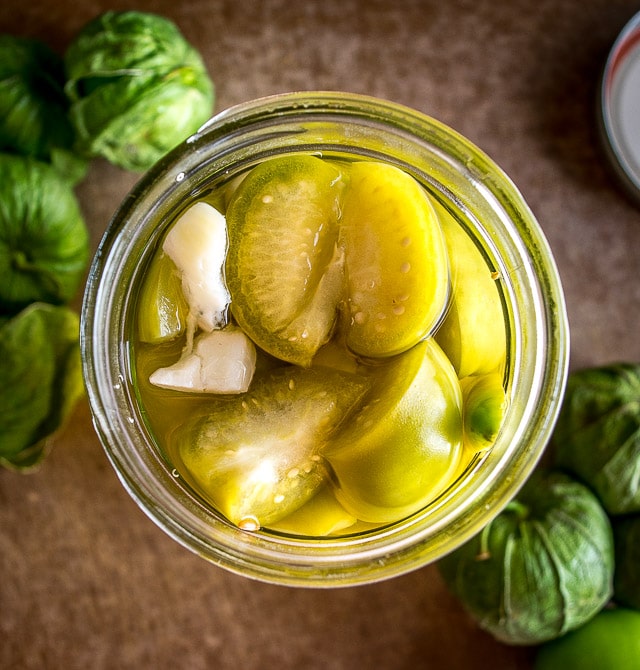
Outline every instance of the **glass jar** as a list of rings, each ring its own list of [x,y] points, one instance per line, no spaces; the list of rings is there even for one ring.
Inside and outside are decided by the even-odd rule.
[[[88,395],[98,435],[125,488],[148,516],[178,542],[211,562],[242,575],[274,583],[312,587],[348,586],[388,578],[430,564],[474,535],[504,507],[531,473],[548,441],[560,404],[567,375],[569,335],[563,295],[555,263],[541,230],[517,189],[499,168],[474,145],[444,125],[420,113],[387,101],[343,93],[307,92],[278,95],[242,104],[221,113],[149,171],[140,181],[115,214],[93,261],[83,306],[81,344]],[[478,455],[457,481],[425,509],[405,519],[368,532],[320,539],[289,536],[268,531],[246,532],[235,527],[197,496],[159,449],[147,424],[135,390],[130,328],[136,289],[155,246],[184,204],[267,157],[293,152],[388,161],[413,175],[471,231],[499,280],[508,333],[506,387],[509,403],[502,428],[493,449]]]

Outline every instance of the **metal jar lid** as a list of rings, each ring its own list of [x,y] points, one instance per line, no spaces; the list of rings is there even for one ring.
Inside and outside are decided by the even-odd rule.
[[[640,13],[637,13],[625,26],[612,47],[605,65],[599,92],[598,109],[605,149],[616,173],[634,200],[640,205]]]

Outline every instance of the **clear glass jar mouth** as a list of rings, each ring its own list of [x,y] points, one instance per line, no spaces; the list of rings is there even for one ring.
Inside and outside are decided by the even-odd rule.
[[[438,559],[480,530],[516,493],[536,465],[555,423],[567,375],[569,342],[567,318],[559,276],[542,231],[515,186],[487,156],[459,134],[427,116],[393,103],[364,96],[330,92],[304,92],[278,95],[245,103],[220,113],[144,176],[119,208],[103,238],[91,268],[82,311],[81,342],[85,378],[96,430],[111,462],[126,489],[148,516],[178,542],[215,564],[250,577],[280,584],[321,587],[360,584],[394,576]],[[337,538],[303,539],[267,532],[249,533],[237,529],[203,504],[159,453],[147,428],[133,388],[125,326],[130,285],[149,245],[156,241],[182,203],[217,176],[228,178],[236,169],[282,151],[347,152],[356,156],[378,156],[403,167],[442,196],[478,233],[484,252],[493,260],[504,281],[503,297],[510,321],[511,343],[508,385],[511,401],[505,424],[493,450],[474,463],[458,483],[422,512],[402,521],[371,532]]]

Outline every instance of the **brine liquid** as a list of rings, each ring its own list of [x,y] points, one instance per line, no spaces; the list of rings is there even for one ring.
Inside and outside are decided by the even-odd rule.
[[[495,374],[504,377],[507,360],[507,330],[502,312],[499,272],[488,265],[463,228],[443,206],[432,196],[446,238],[451,270],[451,290],[445,315],[433,337],[448,356],[458,378]],[[213,400],[219,413],[222,403],[238,402],[234,397],[170,390],[155,387],[148,380],[154,370],[172,365],[180,358],[186,345],[184,335],[167,342],[157,343],[141,342],[137,334],[137,312],[131,320],[132,354],[136,388],[143,415],[158,447],[170,466],[203,501],[213,506],[212,497],[184,463],[178,446],[192,439],[184,432],[194,416],[205,416]],[[350,534],[368,530],[401,519],[407,509],[400,504],[398,517],[367,511],[377,506],[368,504],[362,518],[358,517],[359,503],[343,509],[347,496],[342,496],[341,481],[330,463],[326,465],[326,482],[292,514],[267,525],[262,529],[308,536]],[[461,438],[460,448],[455,451],[455,459],[446,470],[446,480],[434,492],[434,499],[455,482],[479,455],[478,449]],[[202,198],[224,214],[240,179],[215,187]],[[470,254],[484,284],[479,296],[468,295],[479,291],[473,272],[465,276],[455,268],[457,248],[463,254]],[[379,362],[345,351],[337,354],[337,367],[344,367],[344,361],[354,360],[354,370],[373,370],[374,380]],[[292,363],[280,361],[258,348],[255,378]],[[411,388],[414,399],[407,405],[414,414],[429,413],[429,398],[420,396],[420,389]],[[359,408],[350,419],[355,422],[363,412],[368,423],[375,419],[383,428],[388,416]],[[375,468],[392,469],[394,444],[389,443],[389,455],[376,455]],[[366,459],[359,462],[355,481],[366,478],[368,465]],[[327,355],[323,352],[323,364],[333,365],[334,352]],[[149,258],[149,265],[162,252],[159,244]],[[487,306],[474,307],[472,312],[466,306],[470,300]],[[344,347],[344,339],[335,337],[335,350]],[[402,437],[402,428],[394,426],[390,434]],[[390,492],[383,491],[385,501],[394,499]],[[466,267],[470,264],[462,257],[458,265]],[[347,166],[347,162],[335,161],[337,166]],[[393,403],[383,403],[382,407],[396,407]],[[401,420],[411,423],[413,417],[407,416]],[[459,303],[459,315],[452,305]],[[404,389],[400,381],[391,384]],[[146,273],[140,272],[140,285]],[[377,434],[372,428],[368,428],[373,436]],[[350,430],[346,424],[340,430]],[[479,338],[476,346],[472,338]],[[421,506],[431,504],[428,499]],[[437,427],[445,432],[448,427]]]

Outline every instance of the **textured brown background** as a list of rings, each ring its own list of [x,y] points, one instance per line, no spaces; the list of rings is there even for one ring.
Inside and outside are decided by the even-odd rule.
[[[537,215],[555,254],[566,292],[572,335],[572,368],[640,358],[640,210],[629,203],[602,166],[594,120],[594,97],[599,72],[613,39],[640,4],[621,0],[412,1],[162,0],[133,3],[83,0],[4,0],[0,7],[0,31],[44,39],[62,51],[75,31],[95,14],[109,8],[154,10],[172,17],[204,56],[217,86],[217,109],[262,95],[297,89],[333,89],[365,93],[401,102],[438,118],[475,141],[509,173]],[[531,668],[532,650],[505,647],[477,629],[445,590],[433,566],[378,585],[330,591],[295,590],[252,582],[211,566],[167,538],[129,499],[107,462],[93,431],[85,401],[40,471],[27,477],[0,471],[0,667],[4,669],[210,669],[460,669],[489,667],[501,669]],[[135,177],[97,161],[78,191],[95,245]]]

